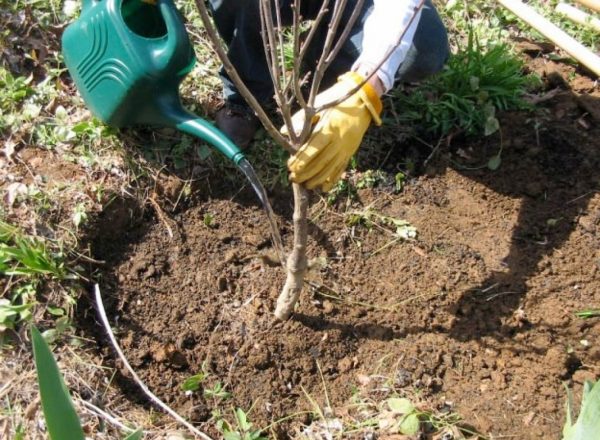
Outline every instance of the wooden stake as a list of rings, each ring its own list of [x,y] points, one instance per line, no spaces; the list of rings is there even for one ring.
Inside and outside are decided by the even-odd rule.
[[[600,20],[585,12],[569,4],[563,3],[559,3],[556,7],[556,11],[576,23],[588,26],[599,32],[600,32]]]
[[[576,0],[576,2],[581,4],[586,7],[597,12],[600,12],[600,0]]]
[[[501,4],[522,20],[539,32],[566,52],[598,76],[600,76],[600,58],[596,54],[567,34],[561,29],[537,13],[534,9],[518,0],[497,0]]]

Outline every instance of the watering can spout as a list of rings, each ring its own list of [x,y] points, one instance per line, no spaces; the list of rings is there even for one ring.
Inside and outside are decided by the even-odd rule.
[[[182,76],[189,72],[195,63],[196,60],[182,19],[180,14],[172,1],[162,0],[158,0],[158,4],[167,32],[167,39],[157,59],[158,63],[157,69],[162,70],[168,69],[172,65],[186,59],[190,60],[187,66],[183,66],[182,71],[178,73]]]
[[[178,108],[170,111],[166,116],[170,121],[170,125],[185,133],[203,140],[211,145],[237,166],[239,166],[245,159],[245,155],[227,136],[211,123],[193,114],[182,108]]]

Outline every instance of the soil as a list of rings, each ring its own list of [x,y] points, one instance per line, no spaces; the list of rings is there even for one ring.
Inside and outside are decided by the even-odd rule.
[[[419,177],[411,179],[399,195],[387,186],[359,190],[358,198],[349,209],[342,200],[328,208],[324,201],[313,200],[309,255],[320,259],[310,272],[308,286],[293,317],[283,324],[273,321],[272,310],[285,276],[282,269],[263,255],[270,249],[267,221],[249,189],[238,191],[213,178],[189,207],[159,217],[147,213],[131,226],[124,202],[110,207],[99,221],[106,227],[94,244],[94,258],[108,262],[99,284],[125,353],[151,390],[197,424],[209,419],[219,398],[203,397],[202,389],[211,389],[220,381],[233,396],[220,404],[224,412],[235,406],[248,410],[255,426],[264,427],[291,414],[301,414],[275,425],[272,432],[285,439],[311,420],[312,399],[324,409],[327,397],[334,409],[346,408],[353,393],[365,391],[380,374],[391,379],[394,390],[435,408],[450,407],[481,433],[493,438],[558,439],[564,422],[565,383],[580,393],[583,380],[600,377],[600,320],[583,320],[573,313],[600,305],[600,144],[599,93],[597,85],[568,66],[532,58],[529,66],[543,75],[549,95],[538,113],[510,113],[502,115],[503,136],[474,140],[457,137],[441,149]],[[418,229],[417,239],[392,243],[393,235],[379,227],[347,226],[347,210],[360,211],[368,207],[385,216],[406,220]],[[291,199],[287,191],[271,195],[287,248],[291,238]],[[185,393],[180,386],[188,377],[203,371],[209,373],[199,392]],[[125,372],[118,382],[132,398],[144,400]],[[501,165],[494,172],[484,165],[502,146]],[[556,79],[574,77],[570,83]]]

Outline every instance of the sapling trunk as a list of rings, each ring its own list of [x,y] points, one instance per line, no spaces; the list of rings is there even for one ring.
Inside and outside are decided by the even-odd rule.
[[[283,320],[287,320],[292,313],[302,291],[307,265],[308,216],[309,200],[309,194],[307,189],[303,185],[293,184],[294,202],[293,224],[294,232],[293,248],[287,260],[287,275],[285,284],[277,301],[275,313],[276,318]]]
[[[348,0],[324,0],[304,40],[300,38],[300,26],[304,19],[300,14],[300,0],[292,2],[293,21],[292,26],[292,66],[286,66],[282,23],[279,0],[259,0],[262,35],[266,60],[274,87],[274,98],[285,125],[287,137],[281,133],[242,80],[228,56],[212,22],[204,0],[195,0],[204,24],[210,43],[239,92],[257,115],[267,131],[280,146],[293,155],[312,135],[312,121],[315,114],[346,99],[362,87],[389,57],[402,40],[408,28],[424,4],[424,0],[415,9],[409,24],[400,35],[396,47],[391,48],[365,81],[336,102],[325,103],[318,107],[315,102],[324,74],[343,45],[360,14],[364,0],[359,0],[348,20],[342,19]],[[294,231],[293,248],[285,262],[286,280],[277,302],[275,313],[276,319],[287,320],[291,316],[303,287],[307,266],[309,192],[304,186],[293,183],[294,203],[293,225]],[[327,33],[322,53],[313,72],[302,77],[300,69],[308,48],[316,34],[317,26],[327,25]],[[304,112],[304,119],[300,126],[293,126],[292,111],[295,104]],[[309,97],[302,96],[303,87],[308,81],[311,77]],[[331,10],[331,21],[327,24],[322,21]],[[343,26],[342,32],[337,31]]]

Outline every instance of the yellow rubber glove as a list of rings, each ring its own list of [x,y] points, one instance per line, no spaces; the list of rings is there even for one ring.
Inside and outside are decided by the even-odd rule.
[[[308,189],[320,188],[326,192],[330,190],[340,178],[347,167],[350,160],[359,147],[363,137],[372,121],[381,126],[380,114],[382,109],[382,104],[378,95],[370,84],[366,83],[354,94],[339,104],[327,109],[317,115],[312,122],[316,124],[309,140],[288,160],[288,168],[290,172],[290,179],[296,183],[304,183]],[[320,106],[334,101],[346,95],[365,80],[362,76],[354,72],[349,72],[339,77],[335,85],[321,93],[315,98],[315,106]],[[294,115],[293,120],[303,120],[304,115],[302,111]]]

